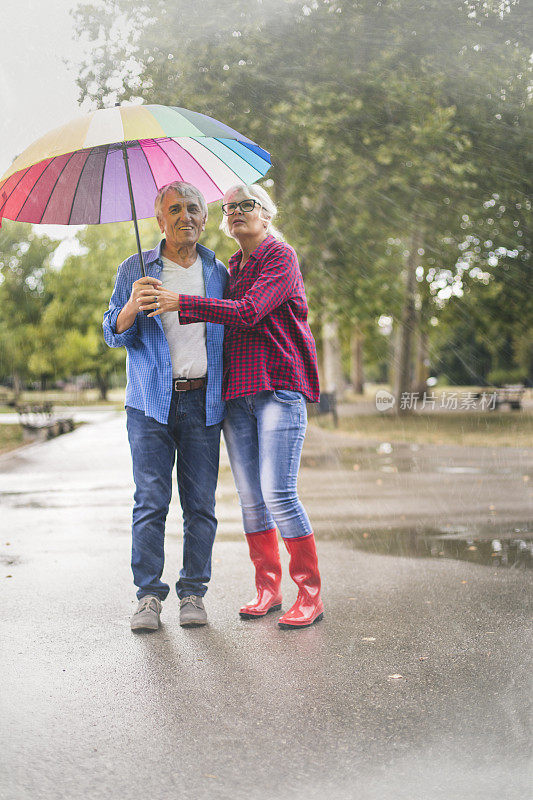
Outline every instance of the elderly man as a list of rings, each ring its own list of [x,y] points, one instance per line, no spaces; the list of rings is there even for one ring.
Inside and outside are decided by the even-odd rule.
[[[103,322],[105,340],[110,347],[125,346],[128,354],[126,400],[127,428],[132,457],[135,488],[132,529],[132,567],[139,603],[131,622],[131,630],[156,630],[159,626],[162,603],[169,591],[169,586],[161,580],[164,563],[164,542],[165,524],[171,497],[173,465],[176,461],[178,487],[183,516],[183,565],[176,588],[180,603],[180,625],[185,626],[205,625],[207,617],[202,600],[211,574],[211,553],[217,525],[214,511],[219,459],[220,428],[224,413],[224,404],[221,398],[223,325],[207,323],[181,326],[176,311],[150,317],[145,311],[164,310],[164,297],[185,294],[222,298],[227,280],[227,271],[211,250],[197,243],[208,219],[205,198],[194,186],[183,182],[174,182],[160,189],[155,201],[156,218],[164,238],[155,249],[143,253],[147,277],[142,277],[138,255],[133,255],[120,265],[110,303]]]

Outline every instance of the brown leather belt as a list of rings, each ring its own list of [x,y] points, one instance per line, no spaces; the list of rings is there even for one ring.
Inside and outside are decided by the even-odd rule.
[[[173,391],[180,392],[199,389],[205,386],[206,382],[206,377],[201,377],[196,379],[190,379],[192,380],[181,378],[173,379]]]

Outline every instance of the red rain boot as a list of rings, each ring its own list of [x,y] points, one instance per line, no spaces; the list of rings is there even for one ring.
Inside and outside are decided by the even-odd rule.
[[[271,529],[246,535],[251,559],[256,569],[255,580],[257,592],[256,598],[241,608],[239,613],[242,618],[247,619],[264,616],[271,611],[280,611],[282,599],[280,590],[281,576],[281,566],[276,529]]]
[[[283,539],[290,556],[289,571],[292,578],[297,585],[299,590],[295,604],[278,620],[278,625],[282,628],[289,628],[306,627],[322,619],[324,608],[320,596],[321,581],[319,572],[314,535],[312,533],[307,536]]]

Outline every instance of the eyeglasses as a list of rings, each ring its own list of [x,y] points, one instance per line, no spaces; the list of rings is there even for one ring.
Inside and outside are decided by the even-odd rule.
[[[250,212],[257,206],[262,206],[257,200],[251,199],[246,199],[238,203],[233,202],[222,205],[222,211],[225,216],[229,216],[235,213],[238,209],[244,213]]]

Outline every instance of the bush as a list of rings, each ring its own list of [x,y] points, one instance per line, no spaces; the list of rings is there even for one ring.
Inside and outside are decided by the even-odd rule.
[[[488,378],[489,383],[498,386],[502,386],[506,384],[524,384],[527,377],[522,369],[504,369],[500,368],[489,371]]]

